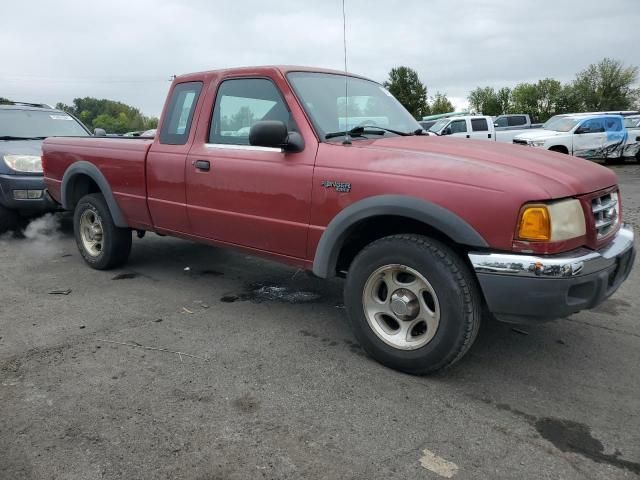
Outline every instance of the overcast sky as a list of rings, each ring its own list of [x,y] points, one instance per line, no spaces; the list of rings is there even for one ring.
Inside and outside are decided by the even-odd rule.
[[[70,103],[74,97],[92,96],[122,101],[140,108],[147,116],[160,114],[171,75],[225,67],[265,64],[291,64],[338,68],[343,66],[341,0],[304,1],[300,0],[109,0],[88,2],[84,0],[3,0],[0,34],[0,96],[29,102]],[[467,93],[477,86],[509,86],[546,77],[570,81],[578,70],[607,56],[640,66],[640,7],[637,0],[567,0],[459,1],[419,0],[346,0],[348,64],[349,70],[383,82],[392,66],[406,65],[416,69],[432,96],[437,90],[448,95],[457,107],[465,106]]]

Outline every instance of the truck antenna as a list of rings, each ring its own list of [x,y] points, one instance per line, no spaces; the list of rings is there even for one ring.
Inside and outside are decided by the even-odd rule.
[[[343,141],[343,145],[350,145],[352,142],[349,134],[348,111],[348,84],[347,61],[346,31],[345,0],[342,0],[343,31],[343,39],[344,61],[345,92],[345,137]]]

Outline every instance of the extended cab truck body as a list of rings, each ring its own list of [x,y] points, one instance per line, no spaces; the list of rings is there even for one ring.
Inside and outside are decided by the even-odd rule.
[[[545,123],[541,129],[519,134],[514,137],[513,143],[535,147],[572,155],[588,159],[618,159],[626,156],[635,157],[639,147],[640,127],[625,128],[626,119],[619,115],[603,114],[575,114],[573,115],[560,115],[553,117]]]
[[[88,265],[102,270],[125,263],[131,247],[132,230],[157,232],[217,245],[229,246],[313,271],[317,277],[345,276],[345,305],[359,342],[372,356],[389,367],[412,373],[427,373],[449,366],[464,355],[475,339],[484,311],[508,321],[537,321],[562,317],[597,305],[612,294],[628,275],[634,259],[633,232],[622,223],[616,176],[606,168],[576,158],[510,145],[425,135],[416,121],[380,84],[355,76],[348,76],[349,101],[345,100],[345,76],[337,72],[294,67],[258,67],[189,74],[174,79],[155,139],[82,138],[45,140],[43,157],[47,185],[52,197],[74,213],[74,231],[80,252]],[[358,103],[358,111],[376,121],[374,126],[364,117],[354,127],[345,114],[350,103]]]

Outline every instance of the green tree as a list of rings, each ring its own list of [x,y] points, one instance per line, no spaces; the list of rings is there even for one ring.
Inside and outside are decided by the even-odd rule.
[[[468,100],[471,108],[476,111],[485,115],[495,116],[503,113],[502,108],[501,101],[497,93],[494,88],[488,86],[486,87],[479,87],[469,93]]]
[[[415,118],[420,119],[429,113],[429,108],[427,102],[427,88],[420,80],[416,71],[408,67],[402,66],[391,69],[389,75],[389,79],[383,84],[389,91]]]
[[[499,89],[496,93],[496,99],[498,103],[500,112],[499,114],[504,114],[510,112],[511,107],[512,95],[511,89],[507,87],[504,87]]]
[[[2,97],[0,97],[0,105],[6,104],[10,104],[12,103],[9,99]]]
[[[576,95],[584,110],[589,111],[624,110],[633,107],[637,92],[632,86],[638,81],[638,66],[625,66],[623,62],[609,58],[605,58],[596,64],[592,64],[577,74],[573,85]]]
[[[72,105],[66,105],[62,103],[57,103],[56,108],[69,112],[76,116],[86,125],[96,128],[103,128],[109,133],[125,133],[129,131],[136,131],[145,130],[157,127],[157,119],[148,118],[141,113],[139,109],[123,103],[106,99],[98,99],[90,97],[75,98]]]
[[[445,94],[442,94],[438,91],[435,96],[431,99],[430,110],[431,114],[439,114],[446,113],[454,111],[454,107]]]

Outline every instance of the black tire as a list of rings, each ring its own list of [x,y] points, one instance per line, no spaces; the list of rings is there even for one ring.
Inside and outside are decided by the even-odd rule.
[[[419,235],[404,234],[386,237],[371,243],[356,256],[349,270],[345,286],[345,303],[356,337],[365,351],[376,360],[391,368],[412,374],[427,374],[449,367],[464,356],[474,342],[479,330],[482,316],[482,300],[477,284],[468,267],[456,253],[439,241]],[[370,275],[386,265],[403,265],[416,271],[426,279],[435,292],[439,304],[440,322],[432,339],[421,347],[411,350],[403,350],[390,345],[378,336],[368,322],[364,307],[364,292]]]
[[[564,147],[558,146],[553,146],[549,148],[549,151],[551,151],[568,155],[569,154],[568,150]]]
[[[75,208],[73,221],[76,244],[85,262],[94,269],[106,270],[118,267],[126,262],[130,254],[132,243],[132,234],[130,229],[115,227],[110,211],[102,194],[95,193],[84,196],[78,203]],[[92,254],[84,244],[81,231],[81,219],[85,213],[96,216],[102,228],[101,245],[97,254]]]
[[[16,211],[7,208],[0,204],[0,233],[4,233],[10,230],[16,229],[19,224],[20,217]]]

